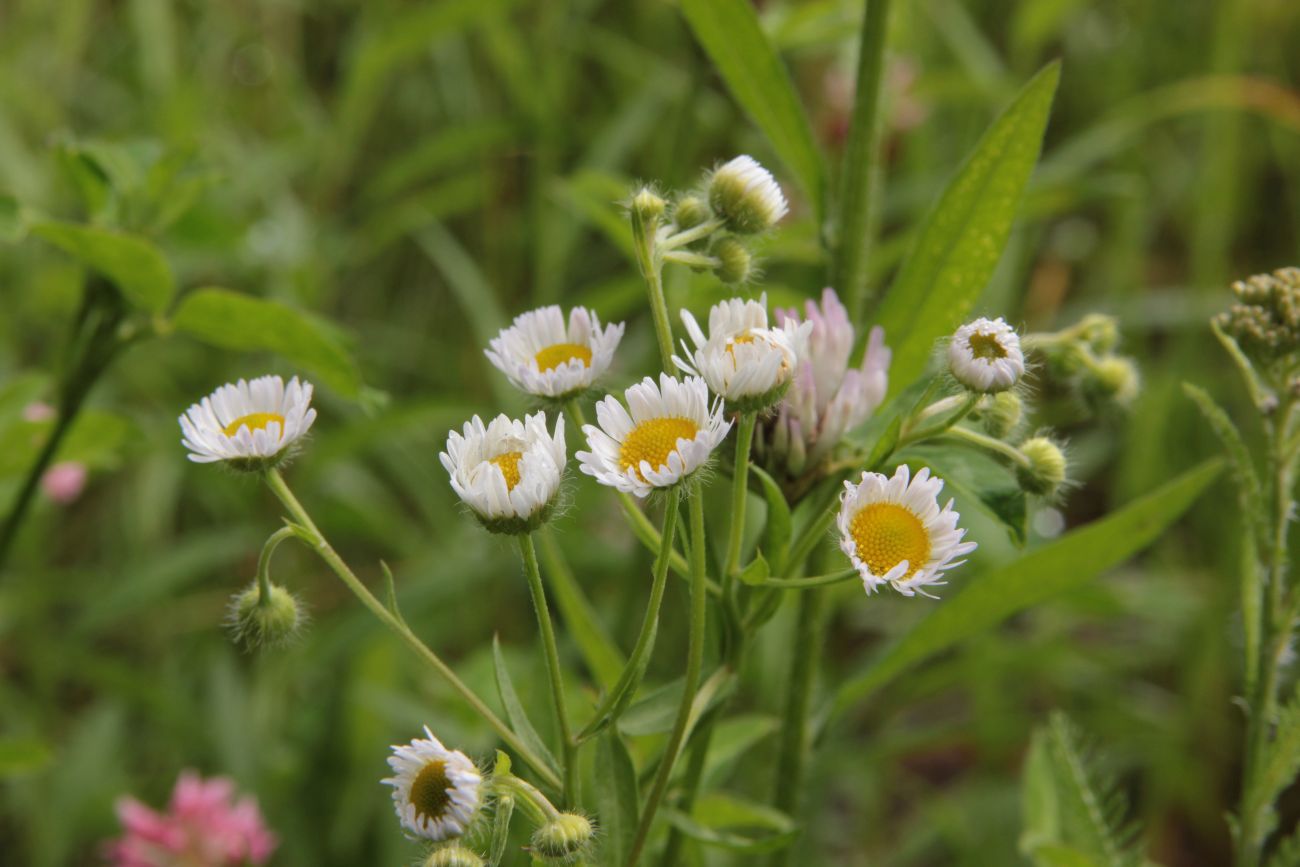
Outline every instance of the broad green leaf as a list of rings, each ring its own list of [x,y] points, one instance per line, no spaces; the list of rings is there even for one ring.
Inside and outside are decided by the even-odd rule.
[[[182,300],[172,321],[177,330],[216,347],[233,350],[273,352],[298,365],[335,390],[349,397],[356,397],[361,391],[361,378],[354,362],[335,329],[309,314],[278,302],[254,297],[221,288],[210,287],[193,291]]]
[[[626,745],[615,730],[607,730],[597,740],[595,758],[595,773],[599,823],[606,863],[620,865],[624,863],[636,830],[640,808],[636,769]]]
[[[648,693],[645,698],[631,705],[617,722],[617,727],[623,734],[631,737],[665,733],[670,730],[682,698],[684,682],[679,678]]]
[[[1024,547],[1027,539],[1028,507],[1025,493],[1006,468],[983,452],[972,449],[945,449],[923,446],[909,449],[904,453],[910,457],[914,455],[932,468],[933,472],[944,480],[946,490],[957,498],[959,508],[977,507],[1004,526],[1016,546]]]
[[[706,790],[723,778],[747,752],[778,730],[780,723],[776,717],[753,714],[745,714],[719,721],[714,730],[702,777],[702,788]]]
[[[149,312],[159,312],[167,307],[175,291],[175,282],[170,267],[160,251],[152,244],[139,236],[83,225],[53,221],[40,221],[30,224],[31,233],[58,247],[79,260],[85,266],[101,274],[114,283],[131,304]]]
[[[991,126],[933,208],[919,232],[908,257],[880,307],[877,318],[895,350],[889,376],[895,390],[911,383],[924,371],[936,340],[951,333],[966,318],[999,262],[1023,194],[1037,160],[1059,76],[1059,64],[1053,62],[1029,82],[1011,106]]]
[[[791,511],[788,503],[780,487],[770,475],[761,468],[751,464],[750,470],[752,475],[759,479],[767,506],[766,522],[762,539],[762,549],[766,551],[771,563],[775,564],[779,574],[783,567],[789,552],[793,529]]]
[[[498,692],[512,729],[531,750],[546,761],[550,768],[558,773],[558,764],[544,741],[533,726],[516,692],[500,647],[499,636],[493,635],[493,659]]]
[[[552,532],[547,528],[538,534],[539,552],[544,565],[547,581],[568,632],[578,647],[586,664],[597,681],[604,689],[609,690],[618,682],[626,661],[621,652],[608,633],[564,558]]]
[[[823,161],[814,140],[809,122],[785,66],[761,28],[755,9],[750,0],[682,0],[681,9],[690,27],[734,97],[767,137],[776,153],[798,180],[810,199],[819,218],[825,214],[825,182]]]
[[[992,572],[963,579],[967,589],[937,603],[933,613],[868,663],[864,670],[844,682],[835,696],[832,713],[842,712],[927,658],[963,640],[992,627],[1017,612],[1078,588],[1149,545],[1188,508],[1222,470],[1222,461],[1208,461],[1101,520],[1063,536]]]
[[[789,816],[768,806],[757,804],[726,793],[714,792],[701,797],[696,803],[689,817],[676,810],[663,811],[667,820],[685,835],[701,843],[741,853],[756,854],[774,851],[792,843],[801,831]]]
[[[739,580],[744,584],[754,586],[763,584],[768,578],[770,574],[770,567],[760,551],[753,561],[743,569],[739,576]]]

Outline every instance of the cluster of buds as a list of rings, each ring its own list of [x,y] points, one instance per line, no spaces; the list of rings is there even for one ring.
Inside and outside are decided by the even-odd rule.
[[[1213,320],[1213,328],[1246,378],[1257,406],[1264,412],[1272,412],[1279,403],[1279,394],[1300,394],[1300,268],[1286,267],[1267,274],[1256,275],[1234,283],[1231,288],[1237,299],[1230,309]]]
[[[1113,317],[1102,314],[1090,314],[1074,325],[1054,333],[1026,335],[1026,348],[1040,354],[1053,377],[1074,386],[1092,406],[1099,408],[1109,405],[1127,408],[1139,395],[1141,379],[1133,359],[1116,352],[1119,339],[1118,325]]]

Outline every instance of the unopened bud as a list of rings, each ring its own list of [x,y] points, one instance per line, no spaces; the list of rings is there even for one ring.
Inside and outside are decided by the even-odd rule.
[[[709,219],[710,213],[707,202],[699,196],[685,196],[677,201],[673,213],[673,219],[678,228],[683,230],[693,228]]]
[[[1121,405],[1128,405],[1137,397],[1140,387],[1140,377],[1135,363],[1130,359],[1120,356],[1108,356],[1101,359],[1093,366],[1090,385],[1100,397],[1105,397]]]
[[[638,191],[633,198],[631,206],[636,215],[646,222],[653,222],[663,215],[666,208],[666,203],[664,199],[655,193],[650,188],[646,187]]]
[[[736,284],[745,282],[752,274],[752,256],[744,244],[732,237],[727,237],[718,241],[712,248],[712,253],[720,262],[714,272],[723,283]]]
[[[1017,468],[1017,474],[1020,485],[1027,492],[1047,497],[1052,496],[1066,480],[1067,460],[1059,446],[1046,437],[1034,437],[1021,444],[1019,450],[1026,460],[1026,464]]]
[[[988,433],[1000,439],[1009,435],[1019,423],[1022,417],[1022,401],[1014,391],[1005,391],[985,398],[980,410],[984,426]]]
[[[436,848],[425,861],[423,867],[484,867],[485,863],[482,857],[473,851],[458,844]]]
[[[1089,344],[1092,350],[1096,353],[1104,355],[1113,352],[1119,340],[1119,332],[1118,325],[1114,317],[1108,315],[1094,313],[1086,316],[1076,326],[1077,332],[1082,340]]]
[[[709,182],[709,201],[715,213],[723,219],[730,231],[740,234],[753,234],[769,230],[787,214],[788,206],[784,195],[771,173],[750,156],[738,156],[715,170]]]
[[[545,863],[559,864],[572,863],[580,859],[588,849],[594,837],[594,829],[590,821],[583,816],[572,813],[564,813],[537,829],[531,840],[531,849],[534,856]]]
[[[236,640],[251,648],[262,645],[281,646],[288,643],[297,635],[305,619],[300,603],[287,589],[275,584],[269,584],[269,590],[264,598],[256,581],[247,588],[234,596],[230,605],[229,624]]]

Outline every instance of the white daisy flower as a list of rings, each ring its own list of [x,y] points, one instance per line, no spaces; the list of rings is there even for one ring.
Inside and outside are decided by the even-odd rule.
[[[974,392],[993,393],[1007,390],[1016,384],[1025,371],[1025,362],[1019,338],[1014,329],[1000,317],[996,319],[980,318],[959,327],[949,343],[948,352],[949,367],[954,377],[963,385]]]
[[[757,301],[732,298],[711,307],[707,338],[691,313],[683,309],[681,316],[687,331],[695,345],[694,351],[683,341],[688,360],[674,357],[673,361],[683,371],[702,377],[712,392],[724,398],[733,410],[746,411],[763,409],[778,400],[790,384],[796,370],[799,356],[806,351],[806,341],[813,324],[787,320],[783,328],[769,328],[765,294]]]
[[[653,489],[673,486],[707,462],[711,453],[725,437],[731,426],[724,418],[720,399],[710,406],[707,386],[701,377],[689,377],[684,382],[661,373],[659,383],[648,377],[625,391],[628,410],[614,396],[608,396],[596,405],[598,425],[583,425],[590,451],[576,452],[582,471],[602,483],[643,498],[649,495]]]
[[[563,415],[557,415],[554,434],[547,431],[545,413],[539,412],[521,422],[500,414],[486,426],[477,415],[465,424],[462,433],[450,431],[445,452],[440,453],[441,462],[450,474],[452,487],[486,527],[494,532],[519,533],[536,529],[549,515],[561,482],[566,461]]]
[[[186,411],[179,419],[183,435],[182,444],[190,451],[189,460],[200,463],[224,461],[240,469],[261,469],[286,456],[291,448],[307,433],[316,417],[316,411],[310,407],[313,385],[294,378],[286,385],[280,376],[270,375],[222,386]]]
[[[382,780],[384,784],[392,786],[395,810],[405,829],[419,837],[434,841],[442,841],[465,834],[481,806],[480,787],[483,779],[474,764],[464,753],[446,748],[425,726],[426,739],[415,738],[410,744],[392,746],[393,755],[387,760],[395,776]]]
[[[930,476],[928,468],[922,468],[911,481],[907,465],[900,465],[892,478],[876,473],[864,472],[859,483],[846,482],[837,521],[840,534],[840,545],[862,577],[866,591],[871,593],[888,583],[904,595],[911,596],[918,592],[931,597],[924,588],[929,585],[947,583],[941,580],[945,571],[963,563],[954,559],[976,549],[976,543],[961,541],[966,531],[957,527],[959,513],[953,511],[951,498],[941,511],[937,499],[943,485],[943,480]]]
[[[739,234],[751,234],[765,231],[772,227],[788,213],[788,204],[780,187],[770,172],[750,156],[741,154],[714,170],[709,181],[709,200],[713,209],[725,222],[728,229]]]
[[[570,310],[567,327],[560,307],[552,305],[524,313],[515,318],[513,324],[491,340],[485,355],[515,386],[532,395],[555,399],[566,399],[586,390],[607,370],[624,332],[623,322],[602,328],[596,313],[581,306]]]

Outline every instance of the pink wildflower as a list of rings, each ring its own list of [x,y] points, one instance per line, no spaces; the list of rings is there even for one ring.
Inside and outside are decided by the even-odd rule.
[[[175,785],[167,812],[159,813],[130,797],[122,797],[117,804],[117,812],[124,829],[124,836],[108,844],[107,853],[113,867],[231,867],[265,864],[278,842],[266,827],[254,798],[244,798],[235,803],[233,782],[223,777],[204,780],[194,772],[182,772]]]
[[[55,464],[44,473],[41,482],[41,489],[47,498],[60,505],[68,505],[77,499],[83,491],[87,477],[87,468],[83,463],[76,461],[67,461]]]

